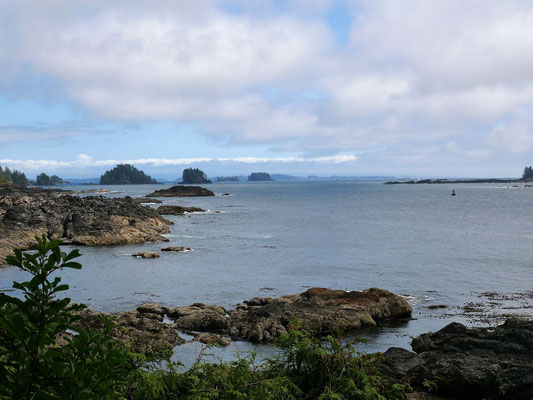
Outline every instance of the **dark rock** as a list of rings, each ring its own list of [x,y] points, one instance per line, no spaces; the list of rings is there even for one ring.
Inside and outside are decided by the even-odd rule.
[[[161,251],[170,252],[182,252],[191,251],[192,249],[188,247],[178,246],[168,246],[170,247],[162,248]]]
[[[437,389],[438,393],[464,399],[531,399],[533,395],[533,321],[514,319],[509,319],[502,325],[492,328],[468,328],[458,323],[452,323],[437,332],[423,334],[413,340],[412,345],[414,352],[392,348],[384,353],[385,361],[382,365],[382,371],[389,376],[409,383],[416,388],[422,388],[429,383]]]
[[[90,196],[84,197],[72,196],[56,190],[47,190],[35,187],[29,188],[22,186],[0,186],[0,260],[12,252],[13,248],[27,249],[35,241],[33,237],[45,235],[50,239],[60,239],[67,243],[78,245],[111,245],[141,243],[149,241],[169,241],[162,234],[169,232],[169,222],[153,209],[139,205],[131,197],[119,198],[107,198],[100,196]]]
[[[428,309],[441,309],[448,308],[448,306],[446,305],[439,304],[441,305],[432,305],[428,306]]]
[[[146,251],[144,252],[140,252],[132,254],[132,256],[139,258],[148,259],[158,258],[161,256],[156,252]]]
[[[189,207],[177,206],[169,205],[165,205],[157,208],[157,212],[162,215],[182,215],[186,213],[195,212],[204,212],[206,211],[202,209],[197,207]]]
[[[207,189],[197,186],[192,186],[176,185],[178,186],[173,186],[167,189],[156,190],[156,191],[152,193],[145,196],[146,197],[183,197],[206,196],[216,196],[213,192]]]

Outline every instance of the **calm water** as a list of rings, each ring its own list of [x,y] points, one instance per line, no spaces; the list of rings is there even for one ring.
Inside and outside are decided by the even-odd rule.
[[[439,318],[443,311],[427,310],[430,304],[462,305],[467,301],[479,301],[477,293],[490,291],[510,293],[529,291],[533,288],[533,189],[499,189],[489,185],[384,185],[377,183],[330,182],[326,183],[270,183],[215,184],[208,187],[219,194],[229,192],[231,196],[183,199],[179,198],[162,199],[165,204],[193,205],[208,209],[209,213],[167,217],[176,223],[171,227],[170,242],[127,246],[82,248],[82,271],[65,271],[63,280],[71,285],[70,297],[94,309],[111,312],[134,308],[144,302],[156,302],[170,306],[183,305],[198,301],[234,307],[236,303],[257,296],[275,296],[304,291],[307,287],[318,286],[350,290],[360,290],[374,286],[407,295],[414,307],[416,320],[396,327],[386,327],[364,333],[369,340],[365,350],[382,350],[391,345],[409,346],[410,337],[424,331],[439,329],[451,320]],[[161,258],[153,260],[134,259],[130,254],[139,251],[157,251],[168,245],[190,246],[195,251],[184,253],[161,253]],[[105,187],[122,193],[109,196],[141,196],[167,185]],[[19,271],[0,268],[0,289],[9,289],[13,280],[24,279]],[[177,350],[185,356],[193,344]],[[450,196],[452,189],[456,189],[457,197]],[[221,352],[230,353],[235,346]]]

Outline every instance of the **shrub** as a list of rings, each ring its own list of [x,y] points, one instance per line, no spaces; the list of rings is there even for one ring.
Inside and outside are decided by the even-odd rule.
[[[111,318],[100,316],[105,329],[98,331],[75,327],[75,323],[82,318],[75,313],[83,309],[84,305],[72,304],[69,298],[57,299],[57,294],[68,289],[68,285],[62,284],[60,276],[52,277],[58,270],[65,268],[80,269],[82,265],[72,260],[80,256],[77,249],[67,254],[59,250],[60,241],[48,241],[44,235],[37,239],[37,251],[33,254],[14,250],[14,256],[7,257],[7,262],[30,274],[33,278],[25,283],[14,282],[13,287],[22,293],[21,299],[0,292],[0,399],[95,399],[118,398],[125,389],[130,372],[136,368],[124,344],[110,337],[109,332],[115,327]],[[78,333],[71,337],[65,335],[68,330],[74,332],[76,328]],[[64,335],[64,344],[59,346],[59,339]]]

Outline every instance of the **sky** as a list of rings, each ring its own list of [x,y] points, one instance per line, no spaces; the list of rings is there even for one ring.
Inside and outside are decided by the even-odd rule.
[[[360,175],[470,177],[519,177],[524,167],[533,163],[533,3],[529,0],[226,0],[222,1],[130,0],[0,0],[0,165],[22,170],[31,178],[41,172],[67,177],[97,177],[118,163],[131,163],[155,177],[178,178],[185,167],[199,167],[210,176],[244,174],[254,171],[300,175]]]

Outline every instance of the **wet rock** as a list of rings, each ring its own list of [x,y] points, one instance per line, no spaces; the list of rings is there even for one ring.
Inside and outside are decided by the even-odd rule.
[[[492,328],[468,328],[458,323],[452,323],[437,332],[423,334],[413,340],[412,345],[414,353],[403,349],[391,348],[384,353],[385,361],[382,366],[382,370],[386,375],[409,383],[415,387],[422,388],[428,384],[434,385],[439,394],[452,396],[463,399],[532,399],[533,392],[533,321],[516,319],[509,319],[502,325]]]
[[[184,197],[207,196],[216,196],[213,192],[207,189],[197,186],[191,186],[177,185],[171,187],[167,189],[161,189],[154,192],[145,196],[146,197]]]
[[[302,328],[325,334],[346,332],[366,326],[375,326],[378,321],[391,318],[403,318],[410,317],[413,309],[403,297],[381,289],[374,288],[365,290],[361,292],[354,291],[350,292],[321,288],[312,288],[300,294],[283,296],[278,298],[255,298],[245,301],[248,307],[229,311],[230,321],[229,333],[232,337],[236,337],[256,342],[266,342],[271,341],[299,324]]]
[[[139,258],[148,259],[158,258],[161,256],[156,252],[146,251],[144,252],[140,252],[132,254],[132,256]]]
[[[153,209],[139,205],[130,197],[112,199],[98,196],[77,197],[55,190],[47,190],[40,188],[12,185],[8,186],[0,186],[0,261],[16,247],[25,250],[35,241],[34,237],[44,235],[51,239],[60,239],[67,243],[78,245],[112,245],[142,243],[152,241],[169,241],[161,235],[169,232],[169,222]]]
[[[148,313],[149,314],[154,314],[158,315],[163,316],[168,312],[168,308],[155,303],[146,303],[148,304],[143,304],[136,308],[137,312],[141,313],[142,314]]]
[[[439,304],[441,305],[430,305],[429,304],[428,309],[443,309],[448,308],[448,306],[446,305]]]
[[[174,320],[178,328],[197,332],[226,333],[228,330],[228,322],[226,316],[226,311],[223,307],[219,306],[190,305],[190,306],[170,308],[167,315]]]
[[[178,246],[168,246],[170,247],[162,248],[161,251],[170,252],[180,252],[191,251],[192,249],[188,247]]]
[[[173,325],[161,322],[162,316],[152,313],[143,313],[136,311],[126,311],[115,314],[106,314],[115,318],[115,322],[118,326],[112,330],[111,334],[114,338],[124,340],[131,342],[135,351],[143,353],[168,349],[172,349],[176,345],[185,343],[185,340],[179,336]],[[82,321],[78,323],[87,326],[93,329],[102,329],[103,327],[98,316],[99,314],[89,309],[85,309],[79,313],[82,317]]]
[[[204,212],[206,211],[202,209],[197,207],[188,207],[169,205],[165,205],[157,208],[157,212],[162,215],[184,215],[185,213],[196,212]]]
[[[195,335],[195,336],[193,340],[198,341],[205,344],[217,344],[221,346],[226,346],[232,343],[232,340],[228,337],[210,333],[202,333]]]

